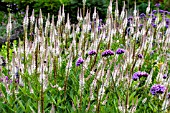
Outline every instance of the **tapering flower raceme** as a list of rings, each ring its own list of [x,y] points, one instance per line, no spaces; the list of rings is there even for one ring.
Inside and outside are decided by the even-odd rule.
[[[92,50],[88,52],[88,55],[92,55],[91,56],[96,54],[97,52],[94,50]]]
[[[166,88],[164,85],[156,84],[152,86],[150,90],[151,94],[154,95],[163,94],[165,92]]]
[[[122,54],[126,51],[124,49],[120,48],[118,48],[116,52],[116,54]]]
[[[155,6],[156,7],[160,7],[160,3],[156,3]]]
[[[138,54],[138,58],[143,58],[143,55],[142,54]]]
[[[102,54],[103,57],[114,55],[114,52],[111,50],[105,50]]]
[[[132,79],[135,81],[140,78],[143,77],[148,77],[149,74],[145,72],[137,71],[139,72],[135,72],[133,75]]]
[[[79,65],[83,64],[84,61],[81,57],[77,59],[79,60],[76,61],[76,66],[81,66]]]

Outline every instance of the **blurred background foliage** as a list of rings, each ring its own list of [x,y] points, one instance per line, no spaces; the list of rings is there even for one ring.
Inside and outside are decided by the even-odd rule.
[[[46,16],[49,12],[52,16],[53,14],[55,15],[55,19],[57,19],[58,10],[63,3],[65,7],[65,14],[69,13],[70,15],[71,22],[73,23],[77,22],[77,9],[83,7],[82,0],[1,0],[0,3],[0,25],[4,25],[6,23],[8,16],[8,12],[11,12],[13,15],[13,19],[18,21],[23,19],[25,10],[27,5],[29,5],[29,17],[31,14],[33,8],[35,11],[36,17],[38,17],[39,11],[41,9],[42,9],[43,15]],[[96,7],[98,13],[100,18],[103,19],[106,17],[107,10],[110,0],[86,0],[86,9],[89,9],[91,13],[92,11],[93,13],[94,7]],[[170,11],[170,0],[151,0],[151,9],[155,9],[154,4],[159,2],[161,5],[161,9]],[[145,13],[146,8],[148,4],[148,0],[136,0],[136,1],[137,7],[140,13]],[[134,2],[135,0],[125,0],[126,5],[126,9],[128,9],[129,14],[133,14],[132,13],[134,6]],[[118,0],[119,4],[119,11],[121,11],[123,5],[123,1],[122,0]],[[113,12],[114,14],[115,6],[115,1],[117,0],[113,0]]]

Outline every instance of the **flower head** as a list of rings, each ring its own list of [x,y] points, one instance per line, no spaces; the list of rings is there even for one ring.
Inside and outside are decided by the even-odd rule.
[[[102,54],[103,57],[114,55],[114,52],[111,50],[105,50]]]
[[[163,77],[163,79],[166,79],[167,78],[167,74],[164,74]]]
[[[159,13],[164,13],[164,10],[159,10]]]
[[[140,78],[143,77],[147,77],[149,74],[145,72],[137,71],[139,72],[135,72],[133,75],[132,79],[135,81]]]
[[[144,13],[141,13],[140,16],[140,18],[142,18],[146,16]]]
[[[91,56],[96,54],[97,52],[94,50],[92,50],[88,52],[88,55],[92,55]]]
[[[143,55],[142,54],[138,54],[138,58],[143,58]]]
[[[84,61],[81,57],[77,59],[79,60],[76,61],[76,66],[80,66],[81,63],[82,65]]]
[[[153,10],[152,12],[153,14],[157,13],[157,10]]]
[[[116,54],[121,54],[125,52],[125,50],[121,48],[118,48],[116,52]]]
[[[165,86],[158,84],[156,84],[152,86],[150,90],[150,92],[153,94],[151,95],[162,94],[164,93],[166,89]]]
[[[160,7],[160,5],[161,4],[157,3],[156,2],[155,7]]]
[[[167,95],[167,98],[170,99],[170,91]]]

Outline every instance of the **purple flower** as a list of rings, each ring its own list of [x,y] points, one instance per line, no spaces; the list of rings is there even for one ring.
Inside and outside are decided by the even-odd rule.
[[[82,65],[84,61],[81,57],[77,59],[79,60],[76,61],[76,66],[80,66],[81,63]]]
[[[140,24],[139,27],[143,27],[143,24]]]
[[[138,54],[138,58],[143,58],[143,55],[142,54]]]
[[[160,7],[160,5],[161,4],[157,3],[156,2],[155,7]]]
[[[138,81],[136,80],[139,79],[138,74],[136,73],[134,73],[132,78],[134,81]]]
[[[170,15],[170,12],[166,13],[169,15]]]
[[[168,14],[168,11],[164,11],[165,15]]]
[[[144,13],[141,13],[140,16],[140,18],[142,18],[146,16]]]
[[[157,25],[153,23],[152,24],[152,25],[155,29],[157,26]]]
[[[165,21],[166,21],[166,25],[169,25],[170,23],[170,22],[169,18],[166,18]]]
[[[170,91],[167,95],[167,98],[170,99]]]
[[[9,80],[8,76],[5,76],[5,80],[8,81]]]
[[[164,26],[167,28],[170,26],[168,25]]]
[[[141,75],[144,77],[148,77],[149,74],[145,72],[141,72]]]
[[[150,90],[150,92],[153,94],[151,95],[162,94],[164,93],[166,89],[165,86],[158,84],[156,84],[152,86]]]
[[[152,12],[153,14],[157,13],[157,10],[153,10]]]
[[[121,48],[118,48],[116,52],[116,54],[121,54],[125,52],[125,50]]]
[[[133,17],[131,15],[128,19],[128,21],[132,21]]]
[[[133,75],[132,79],[135,81],[140,78],[143,77],[147,77],[149,74],[145,72],[137,71],[139,72],[135,72]]]
[[[167,78],[167,74],[164,74],[163,77],[163,79],[166,79]]]
[[[96,54],[97,52],[94,50],[92,50],[88,52],[88,55],[92,55],[91,56]]]
[[[106,50],[102,53],[102,57],[104,57],[114,55],[114,52],[111,50]]]
[[[99,19],[100,22],[102,22],[102,19]]]
[[[153,16],[152,21],[155,21],[156,19],[156,17],[154,17]]]
[[[164,13],[164,10],[159,10],[159,13]]]

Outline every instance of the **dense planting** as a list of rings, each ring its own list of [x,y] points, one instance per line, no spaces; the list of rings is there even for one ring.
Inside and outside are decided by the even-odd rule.
[[[85,112],[110,113],[128,112],[135,113],[169,112],[170,92],[169,87],[170,77],[169,78],[170,66],[170,12],[159,9],[159,4],[155,4],[156,10],[151,11],[149,1],[146,14],[137,12],[135,4],[133,15],[128,15],[125,9],[125,2],[120,15],[118,8],[118,2],[116,2],[116,8],[113,16],[112,11],[112,0],[108,7],[106,21],[105,23],[99,17],[95,7],[93,13],[78,8],[77,15],[78,24],[71,24],[69,14],[64,14],[64,6],[59,9],[57,22],[54,21],[54,14],[50,20],[50,13],[47,18],[43,18],[41,10],[38,18],[35,18],[33,9],[31,16],[29,18],[29,7],[27,7],[25,16],[23,20],[24,35],[18,42],[10,43],[10,38],[12,26],[11,21],[11,17],[10,13],[6,31],[8,38],[6,44],[2,46],[0,53],[1,57],[0,77],[0,112],[5,112],[9,113],[14,112],[36,112],[40,113],[48,112],[52,113],[59,112],[77,112],[81,113]]]

